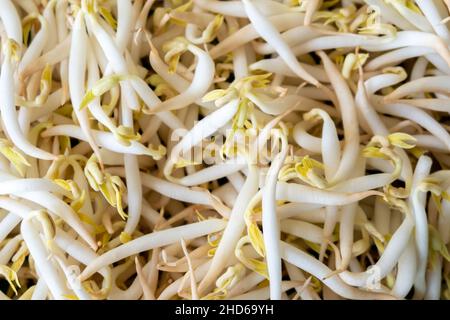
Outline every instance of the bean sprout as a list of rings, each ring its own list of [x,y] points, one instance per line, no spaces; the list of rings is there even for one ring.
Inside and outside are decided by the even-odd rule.
[[[121,299],[154,300],[266,299],[279,300],[374,299],[450,299],[450,55],[449,4],[448,0],[119,0],[1,0],[0,5],[0,300],[110,300]]]

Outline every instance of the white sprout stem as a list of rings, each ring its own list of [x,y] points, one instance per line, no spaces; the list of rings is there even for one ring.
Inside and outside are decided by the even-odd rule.
[[[447,47],[440,38],[433,34],[429,33],[414,31],[403,31],[397,33],[397,36],[393,39],[388,37],[383,41],[376,37],[370,37],[351,34],[347,34],[332,36],[325,36],[313,39],[297,46],[292,48],[293,53],[298,56],[315,51],[337,48],[360,47],[370,52],[375,51],[384,51],[396,49],[403,47],[419,45],[421,46],[431,48],[442,57],[447,64],[450,65],[450,54]],[[280,66],[285,63],[280,57],[268,60],[270,60],[272,64]]]
[[[343,297],[350,299],[392,299],[393,297],[386,294],[379,293],[360,290],[347,285],[340,279],[338,275],[334,275],[330,277],[326,277],[332,272],[329,268],[318,260],[306,253],[285,242],[281,241],[280,243],[282,258],[288,262],[313,275],[319,279],[333,291]]]
[[[43,14],[44,19],[47,21],[48,25],[48,40],[47,40],[44,48],[44,52],[46,52],[50,50],[55,47],[58,41],[57,29],[55,13],[55,8],[57,1],[49,1],[49,2],[45,8]]]
[[[345,206],[341,208],[341,217],[339,226],[340,242],[339,242],[341,254],[341,263],[339,267],[342,270],[348,267],[348,263],[349,264],[352,257],[352,249],[354,237],[353,232],[355,222],[355,218],[358,205],[354,203]]]
[[[193,186],[201,184],[222,178],[233,174],[238,172],[243,169],[247,165],[241,160],[232,159],[228,161],[205,168],[187,176],[181,178],[177,178],[177,182],[185,186]]]
[[[401,82],[405,80],[407,76],[406,72],[404,72],[403,68],[399,68],[398,72],[391,72],[385,73],[371,77],[364,82],[366,89],[367,95],[371,97],[375,92],[382,89],[396,84]]]
[[[68,224],[91,246],[94,250],[97,249],[97,243],[93,237],[88,231],[72,208],[63,201],[53,195],[49,193],[38,191],[33,191],[35,192],[19,193],[15,194],[20,197],[33,202],[40,205],[56,215],[61,217]]]
[[[430,172],[432,164],[432,159],[426,156],[421,156],[417,164],[414,175],[414,183],[410,200],[415,221],[415,239],[417,255],[417,269],[416,278],[414,284],[415,291],[414,295],[417,297],[423,297],[426,290],[426,286],[425,279],[428,260],[428,244],[429,240],[427,215],[425,210],[426,200],[426,192],[422,192],[418,187],[421,178],[428,176]]]
[[[441,140],[437,138],[433,135],[428,135],[422,134],[424,135],[416,134],[418,135],[414,135],[414,137],[417,141],[416,140],[416,145],[419,147],[425,147],[429,146],[430,150],[435,150],[439,152],[445,152],[449,149],[448,148]]]
[[[384,250],[383,254],[372,268],[377,271],[377,275],[382,279],[394,268],[407,245],[411,235],[415,223],[411,217],[406,216],[400,226],[395,232]],[[371,272],[364,272],[352,273],[345,271],[339,274],[343,281],[353,286],[366,286],[371,275]]]
[[[10,194],[29,200],[46,208],[51,212],[59,216],[71,226],[92,248],[96,249],[97,245],[91,234],[89,234],[79,218],[72,209],[72,208],[53,194],[41,190],[35,191],[28,191],[24,191],[10,192]],[[20,212],[26,212],[27,208],[14,200],[5,198],[0,200],[0,207],[4,207],[18,214],[24,219],[27,215]],[[1,180],[7,180],[6,183],[9,183],[13,177],[5,177],[5,174]]]
[[[22,27],[21,20],[15,7],[11,0],[5,0],[0,2],[0,19],[2,20],[4,28],[6,29],[6,33],[9,38],[13,39],[16,43],[21,44],[23,43],[22,32]]]
[[[245,77],[248,76],[248,69],[249,71],[248,64],[245,49],[243,46],[232,51],[233,55],[233,64],[234,72],[236,79],[240,79]]]
[[[192,203],[208,205],[212,205],[213,201],[209,194],[206,190],[202,191],[195,190],[182,186],[173,183],[153,176],[149,174],[141,173],[141,179],[142,185],[155,191],[163,195],[180,201]],[[125,172],[122,168],[108,168],[108,172],[121,176],[124,176]]]
[[[294,94],[290,94],[280,97],[273,99],[272,98],[268,99],[261,91],[261,93],[255,90],[255,92],[250,92],[245,95],[250,100],[261,109],[261,111],[270,115],[279,115],[285,112],[290,108],[294,107],[295,110],[302,111],[309,111],[313,108],[319,108],[334,116],[337,115],[336,109],[330,107],[330,106],[312,99],[307,98],[307,97]]]
[[[380,279],[384,278],[395,266],[408,244],[414,225],[415,225],[414,218],[410,216],[410,213],[407,213],[403,221],[393,235],[380,258],[374,266],[378,272],[377,273]],[[350,273],[346,271],[340,274],[341,278],[350,285],[360,286],[364,286],[367,282],[370,273],[365,272],[355,273]],[[426,162],[424,160],[421,166],[416,171],[414,177],[412,190],[414,190],[416,184],[419,183],[426,172],[426,167],[422,169],[422,166],[426,166]]]
[[[66,41],[70,42],[70,36],[68,30],[65,23],[65,15],[68,5],[68,1],[64,0],[56,2],[56,21],[58,36],[60,43],[58,46],[59,48],[62,44],[61,43],[64,39],[68,39]],[[63,97],[67,97],[69,91],[68,86],[68,60],[64,59],[60,65],[60,72],[61,84],[63,92]],[[56,52],[56,50],[53,50],[48,53],[49,56],[51,52]],[[67,56],[70,55],[68,51]]]
[[[270,296],[271,300],[281,300],[281,287],[282,279],[281,260],[279,244],[281,232],[280,234],[279,218],[276,213],[276,186],[279,172],[287,155],[288,149],[287,140],[284,136],[280,136],[281,142],[281,149],[280,153],[276,155],[271,165],[267,174],[262,196],[262,220],[264,245],[270,285]]]
[[[142,7],[135,25],[135,30],[141,30],[145,27],[147,16],[155,1],[153,0],[149,0],[151,1],[146,1],[143,7]],[[136,61],[140,56],[140,50],[145,45],[141,42],[143,37],[138,33],[134,35],[131,45],[131,54],[134,60]]]
[[[78,300],[93,300],[92,296],[87,292],[85,288],[78,283],[68,281],[67,287],[73,291]],[[63,258],[65,257],[55,256],[54,258],[62,271],[66,279],[70,279],[78,272],[73,270],[73,265],[68,266],[68,260]]]
[[[214,63],[209,54],[193,45],[188,45],[188,50],[192,52],[197,57],[196,72],[188,89],[180,94],[157,105],[150,108],[151,112],[156,113],[163,111],[175,110],[185,108],[199,99],[208,91],[213,81],[215,70]]]
[[[286,43],[291,47],[310,40],[324,35],[324,32],[320,29],[308,26],[300,25],[301,26],[296,26],[287,30],[280,35]],[[258,43],[254,45],[255,51],[260,54],[264,54],[265,55],[274,53],[277,51],[268,43]]]
[[[228,293],[227,298],[233,298],[237,296],[241,295],[253,288],[255,287],[265,279],[264,276],[261,275],[257,273],[251,273],[243,279],[233,287],[231,289]]]
[[[248,14],[245,10],[245,5],[240,1],[231,1],[225,4],[221,1],[215,0],[194,0],[194,3],[200,7],[206,10],[225,15],[240,18],[247,18]],[[289,7],[278,2],[270,0],[254,0],[255,6],[257,5],[262,14],[267,15],[274,15],[281,14],[289,12]]]
[[[321,299],[311,286],[306,286],[306,288],[303,284],[302,286],[296,287],[296,291],[300,296],[302,300],[321,300]],[[309,280],[305,278],[305,276],[301,270],[295,266],[285,261],[285,266],[290,279],[294,280],[305,281],[305,283]]]
[[[244,215],[251,198],[256,194],[258,188],[259,176],[259,170],[253,165],[249,164],[249,172],[246,181],[237,198],[233,208],[227,225],[224,231],[207,274],[203,278],[198,289],[200,294],[208,289],[208,288],[216,279],[225,267],[226,261],[232,255],[236,245],[240,239],[241,235],[245,228]]]
[[[450,33],[448,29],[445,24],[441,23],[443,19],[439,11],[439,9],[435,4],[435,0],[428,1],[420,0],[415,1],[419,7],[436,33],[438,35],[449,44],[450,40]]]
[[[159,99],[147,84],[142,79],[138,78],[133,78],[131,81],[133,88],[139,96],[149,108],[158,104],[162,102]],[[164,111],[155,114],[163,122],[172,129],[184,128],[184,126],[180,119],[171,112],[169,111]]]
[[[412,236],[404,252],[400,257],[398,263],[397,277],[393,288],[392,289],[392,294],[400,298],[404,298],[410,291],[413,286],[415,278],[417,267],[415,246]]]
[[[55,239],[56,242],[59,247],[67,252],[71,256],[85,265],[87,265],[97,258],[99,256],[90,249],[90,248],[85,246],[81,243],[59,228],[57,228]],[[99,270],[99,272],[108,282],[111,275],[111,271],[109,267],[104,268]]]
[[[321,145],[321,149],[323,161],[325,168],[325,176],[328,181],[332,180],[337,171],[339,167],[339,163],[341,156],[340,144],[335,125],[328,113],[319,109],[314,109],[309,113],[315,113],[321,117],[323,121],[322,134]]]
[[[326,206],[324,212],[325,210],[323,219],[324,221],[321,240],[320,243],[321,245],[319,253],[319,260],[322,261],[325,255],[328,244],[338,222],[339,222],[339,218],[341,213],[339,207],[335,206]]]
[[[124,300],[128,299],[133,300],[138,300],[139,298],[142,294],[142,289],[139,282],[138,278],[135,278],[133,282],[128,289],[124,290],[122,290],[115,285],[115,279],[113,279],[112,286],[112,287],[109,294],[108,299],[113,300]],[[122,269],[120,265],[115,269]],[[121,270],[117,270],[118,275],[119,275]]]
[[[111,250],[95,259],[85,268],[80,276],[81,279],[86,279],[91,276],[99,270],[126,257],[156,248],[165,246],[177,242],[182,238],[186,240],[189,240],[222,230],[226,225],[225,221],[217,219],[209,219],[209,220],[173,228],[167,230],[157,231],[143,236],[133,240]]]
[[[169,178],[174,164],[175,164],[179,156],[188,151],[199,143],[204,139],[211,135],[230,121],[238,110],[239,101],[238,99],[234,99],[214,112],[208,115],[203,119],[196,123],[192,129],[183,136],[182,140],[173,147],[168,160],[164,168],[165,177]]]
[[[311,24],[315,13],[320,7],[322,3],[322,0],[308,0],[306,4],[305,13],[304,24],[307,26]]]
[[[88,12],[86,15],[88,28],[91,30],[98,42],[108,62],[108,68],[112,68],[116,73],[127,75],[129,72],[125,59],[122,55],[115,41],[99,23],[94,15]],[[128,81],[121,83],[122,94],[124,95],[128,105],[127,107],[133,110],[139,110],[139,104],[136,95]]]
[[[83,0],[0,0],[0,36],[2,41],[0,63],[0,272],[11,287],[0,295],[0,300],[73,299],[85,300],[238,299],[309,300],[352,299],[443,299],[449,295],[450,189],[450,86],[450,16],[450,0],[354,0],[332,1],[229,0],[111,1]]]
[[[101,123],[108,128],[112,133],[115,129],[115,124],[104,111],[100,104],[100,98],[95,98],[92,102],[88,104],[88,108],[92,115]],[[87,82],[88,88],[92,88],[99,79],[100,78],[97,61],[96,62],[95,56],[92,50],[92,46],[89,46],[87,58],[87,63],[88,77]]]
[[[423,56],[423,55],[433,53],[433,49],[427,47],[413,46],[409,46],[393,50],[376,57],[367,63],[364,68],[367,71],[374,71],[386,67],[395,65],[404,61],[411,58]]]
[[[269,298],[270,296],[270,289],[266,287],[267,288],[262,288],[253,290],[241,295],[233,297],[229,300],[265,300]],[[286,299],[284,293],[289,290],[299,285],[300,284],[296,281],[283,281],[281,284],[281,288],[283,300],[285,300]]]
[[[184,78],[176,73],[170,73],[168,65],[162,60],[158,53],[153,50],[150,53],[150,63],[155,72],[159,75],[172,87],[178,92],[182,92],[188,90],[189,86],[190,86],[189,81]],[[200,98],[194,102],[202,107],[210,109],[214,108],[214,104],[211,102],[203,102]],[[154,96],[154,101],[146,104],[151,108],[155,104],[160,104],[161,102],[158,97]],[[164,113],[162,112],[155,114],[158,116]],[[181,63],[177,66],[180,67]]]
[[[33,225],[33,219],[25,219],[21,224],[21,232],[24,238],[24,240],[31,255],[36,262],[39,273],[44,280],[54,298],[57,299],[64,299],[65,294],[66,295],[70,293],[65,285],[64,281],[53,262],[48,259],[49,253],[42,242],[38,232]]]
[[[158,295],[157,300],[166,300],[176,295],[179,290],[180,286],[184,284],[182,282],[184,278],[185,284],[185,286],[190,275],[188,275],[187,279],[183,277],[180,278],[176,280],[163,290],[159,296]],[[211,260],[210,260],[198,266],[194,271],[195,276],[196,277],[194,278],[199,279],[205,276],[211,264]],[[233,255],[227,262],[227,266],[232,264],[237,262],[235,261],[237,260]],[[185,287],[181,287],[182,290]]]
[[[425,32],[433,32],[433,29],[428,20],[420,13],[418,13],[401,4],[394,2],[392,2],[392,4],[397,11],[408,21],[418,29]]]
[[[352,203],[341,208],[341,215],[339,228],[340,242],[341,263],[339,268],[342,270],[346,269],[348,266],[352,257],[352,250],[354,235],[355,218],[357,214],[358,204],[356,203]],[[365,170],[365,161],[360,159],[356,164],[354,169],[349,178],[357,179],[364,174]],[[341,191],[346,189],[341,187]],[[352,181],[352,179],[346,181]],[[337,190],[338,188],[335,186]]]
[[[439,55],[435,53],[429,53],[431,54],[426,54],[425,57],[430,63],[436,67],[436,69],[434,72],[438,75],[444,75],[442,74],[449,75],[450,73],[450,67],[446,60],[444,59]]]
[[[439,217],[438,222],[438,229],[441,235],[443,242],[447,244],[450,242],[450,214],[448,210],[450,206],[450,202],[446,200],[442,200],[442,213]],[[446,192],[450,192],[449,188],[447,188]]]
[[[7,263],[11,258],[14,254],[14,252],[20,244],[22,240],[22,235],[18,235],[8,241],[0,251],[0,263],[3,265]]]
[[[319,189],[294,183],[279,182],[277,185],[277,200],[304,203],[319,204],[335,206],[344,205],[359,201],[367,197],[375,195],[383,195],[377,191],[372,190],[368,191],[349,193],[324,190]]]
[[[358,82],[357,92],[355,96],[355,103],[361,116],[362,123],[365,123],[372,134],[377,135],[381,135],[385,136],[388,134],[388,130],[383,122],[380,117],[375,110],[368,96],[364,82],[361,76]]]
[[[55,46],[53,49],[38,57],[33,58],[32,63],[30,63],[21,70],[21,77],[26,78],[44,68],[45,68],[46,64],[53,65],[60,63],[65,62],[64,68],[67,68],[67,62],[66,60],[69,56],[70,51],[71,35],[68,35],[65,39]],[[65,79],[62,81],[67,81],[67,74],[64,74]]]
[[[258,38],[258,34],[252,24],[250,24],[243,27],[235,32],[224,39],[216,46],[211,49],[210,53],[212,58],[215,59],[227,53],[245,45],[253,40]],[[268,19],[278,31],[282,32],[289,29],[293,28],[297,26],[301,23],[300,21],[304,14],[295,12],[291,12],[285,14],[275,15],[268,18]]]
[[[450,76],[437,76],[433,77],[425,77],[411,81],[401,86],[391,93],[384,98],[387,101],[399,99],[419,92],[430,92],[449,93],[450,91],[448,85],[445,81],[449,81]]]
[[[15,104],[15,93],[13,71],[14,73],[10,54],[7,54],[4,58],[1,70],[0,79],[0,93],[3,101],[0,105],[0,110],[2,118],[2,122],[6,132],[18,148],[28,155],[36,158],[48,160],[54,160],[56,156],[38,148],[31,144],[26,138],[22,132],[19,125]]]
[[[442,283],[442,276],[443,258],[438,256],[433,260],[433,263],[431,269],[427,271],[427,289],[424,298],[426,300],[439,300],[440,298]]]
[[[37,282],[32,295],[31,300],[45,300],[48,296],[49,292],[48,287],[44,279],[40,278]]]
[[[21,73],[27,68],[40,56],[46,45],[49,39],[49,28],[47,20],[44,17],[40,16],[39,21],[41,25],[41,28],[34,38],[30,45],[26,50],[23,55],[21,61],[18,66],[18,71]]]
[[[55,12],[55,16],[57,29],[58,40],[61,42],[64,38],[65,40],[69,34],[68,29],[66,25],[66,20],[65,14],[68,7],[68,0],[62,0],[56,2]]]
[[[293,133],[294,139],[298,145],[312,153],[319,154],[322,152],[323,139],[315,137],[307,132],[306,130],[312,126],[312,123],[309,124],[304,122],[298,122],[294,128],[294,132]]]
[[[19,6],[28,14],[38,13],[39,11],[37,5],[31,0],[26,0],[24,1],[16,1],[18,6]]]
[[[33,207],[27,204],[27,205],[18,200],[13,199],[9,197],[4,196],[0,196],[0,208],[4,209],[18,216],[22,219],[25,219],[28,215],[30,211],[32,211]]]
[[[311,83],[316,86],[320,85],[317,80],[304,70],[297,60],[291,49],[284,41],[278,31],[258,9],[251,0],[243,0],[244,7],[249,19],[255,27],[257,32],[260,34],[262,38],[272,45],[280,56],[291,69],[301,78]]]
[[[410,22],[401,15],[395,8],[391,6],[383,0],[364,0],[368,5],[379,10],[380,13],[382,13],[383,17],[386,21],[395,25],[401,29],[406,30],[416,30],[417,28]]]
[[[1,220],[0,225],[0,241],[1,241],[5,240],[10,233],[21,221],[22,220],[20,216],[11,212],[8,212],[6,216]]]
[[[367,176],[362,176],[349,179],[338,184],[328,189],[330,190],[342,192],[361,192],[379,188],[389,184],[396,180],[398,178],[394,169],[393,173],[385,173],[375,174]]]
[[[404,75],[400,74],[399,75],[391,74],[385,74],[377,76],[371,78],[364,83],[362,78],[359,79],[357,92],[355,98],[356,105],[361,112],[367,124],[375,135],[387,136],[389,132],[379,115],[375,112],[375,108],[370,100],[369,95],[382,88],[379,87],[389,84],[394,84],[404,79]],[[405,179],[407,189],[410,182],[408,177],[412,177],[412,169],[411,164],[404,150],[396,149],[402,161],[401,176]],[[382,77],[384,80],[384,85],[378,85],[377,79],[381,79]],[[379,82],[383,84],[383,81]]]
[[[414,64],[414,65],[411,71],[410,78],[411,81],[414,80],[424,77],[425,77],[426,72],[429,61],[424,57],[419,57]],[[420,97],[423,98],[425,94],[421,93],[417,94],[413,96],[418,98]]]
[[[110,150],[119,153],[127,153],[139,155],[150,155],[149,149],[140,143],[136,141],[130,141],[130,145],[126,146],[118,143],[116,139],[112,133],[103,131],[95,130],[91,130],[92,135],[95,143],[99,146]],[[59,125],[45,130],[42,134],[43,137],[58,136],[67,136],[86,141],[88,140],[81,128],[78,126],[72,125],[66,124],[68,125]]]
[[[81,190],[87,190],[89,186],[88,182],[80,165],[77,161],[73,161],[75,160],[69,158],[67,162],[69,163],[72,168],[74,172],[73,179],[74,181],[78,186]],[[85,202],[82,207],[81,210],[95,220],[96,218],[94,217],[93,206],[91,202],[91,196],[88,192],[86,195],[85,193]]]
[[[337,96],[341,110],[341,114],[344,128],[345,143],[339,167],[331,181],[333,183],[340,181],[349,175],[354,166],[359,153],[359,135],[358,122],[356,112],[356,108],[352,94],[344,79],[334,64],[326,54],[322,52],[318,52],[323,62]]]
[[[425,54],[425,58],[437,69],[430,72],[430,75],[449,75],[450,73],[450,67],[446,61],[439,55],[435,53],[430,53],[426,55]]]
[[[413,106],[404,104],[387,104],[383,105],[379,104],[375,105],[377,111],[396,116],[405,118],[418,123],[425,128],[438,139],[444,144],[447,149],[450,149],[450,134],[432,117],[422,110]]]
[[[321,228],[316,225],[311,223],[298,220],[290,219],[285,219],[280,222],[280,229],[283,233],[287,233],[306,240],[318,244],[322,243],[323,239],[323,232],[322,228]]]
[[[69,58],[69,66],[68,73],[70,97],[74,107],[73,109],[79,121],[81,130],[99,159],[100,159],[100,153],[93,136],[90,126],[88,118],[87,110],[80,110],[81,103],[84,95],[86,63],[87,61],[87,37],[84,22],[83,12],[80,10],[77,15],[74,23],[70,53]]]
[[[118,17],[117,21],[116,44],[120,52],[124,51],[127,45],[130,40],[132,31],[133,23],[131,14],[129,14],[132,10],[132,4],[130,0],[125,0],[123,1],[117,1],[117,6]]]
[[[124,154],[124,164],[127,187],[128,216],[127,222],[123,232],[132,235],[138,224],[140,219],[142,207],[142,188],[138,161],[136,156],[131,154]],[[133,119],[132,110],[128,108],[124,99],[123,98],[121,112],[122,110],[122,121],[125,126],[133,127]]]
[[[64,97],[63,89],[58,89],[51,93],[48,97],[46,101],[38,108],[34,108],[30,110],[28,115],[30,123],[38,119],[49,115],[58,108],[67,101],[68,97]]]
[[[188,40],[194,44],[199,45],[205,43],[205,38],[200,29],[206,28],[209,23],[214,19],[214,16],[206,13],[202,13],[199,9],[194,7],[192,14],[192,18],[195,18],[190,21],[196,23],[187,23],[186,28],[185,35],[187,40]],[[187,17],[187,20],[191,17]]]
[[[142,204],[142,187],[140,179],[138,161],[135,155],[129,154],[124,154],[124,163],[127,188],[128,217],[124,231],[127,234],[131,235],[137,227],[141,216]],[[127,67],[120,58],[119,52],[123,52],[128,42],[131,33],[132,23],[131,17],[128,13],[132,7],[131,0],[121,1],[118,5],[118,23],[115,47],[109,37],[102,35],[104,34],[101,30],[97,31],[97,36],[103,37],[107,38],[106,45],[103,45],[103,50],[111,50],[105,53],[110,63],[115,63],[116,60],[121,63],[116,67],[119,72],[127,72]],[[137,103],[134,95],[131,91],[131,86],[127,83],[121,83],[122,92],[121,119],[124,125],[134,129],[134,125],[132,109],[137,109]],[[101,29],[94,22],[94,29]]]
[[[450,55],[449,50],[443,40],[437,36],[433,34],[425,32],[411,31],[402,31],[397,34],[395,40],[379,45],[368,45],[363,47],[368,51],[377,50],[382,50],[380,51],[395,49],[401,47],[419,44],[422,46],[432,48],[442,57],[446,63],[450,66]]]
[[[280,75],[291,77],[296,77],[295,73],[285,65],[275,64],[272,63],[273,61],[269,59],[264,59],[266,60],[261,60],[250,65],[249,68],[251,70],[263,70]],[[322,82],[329,83],[330,81],[327,74],[322,68],[304,63],[300,62],[299,63],[304,69],[318,80]],[[312,88],[304,88],[299,92],[304,92],[304,90],[309,89],[314,89]]]
[[[388,234],[389,232],[390,218],[390,213],[391,215],[390,209],[388,205],[384,200],[380,198],[376,198],[375,201],[374,213],[373,222],[375,227],[383,236]]]
[[[25,192],[40,191],[51,192],[59,194],[70,197],[70,193],[65,190],[61,187],[49,180],[38,178],[32,179],[14,179],[14,177],[8,177],[8,179],[4,179],[3,174],[0,174],[0,195],[6,195],[16,193]]]

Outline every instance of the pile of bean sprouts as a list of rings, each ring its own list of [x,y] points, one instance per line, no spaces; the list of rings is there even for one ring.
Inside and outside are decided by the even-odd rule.
[[[450,4],[449,0],[0,0],[1,73],[0,77],[0,299],[68,299],[72,300],[155,299],[450,299],[450,31],[448,27]]]

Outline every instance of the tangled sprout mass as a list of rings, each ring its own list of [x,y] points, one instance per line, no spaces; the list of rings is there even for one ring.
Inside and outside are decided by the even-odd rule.
[[[69,299],[74,300],[153,299],[450,299],[450,0],[0,0],[0,299]]]

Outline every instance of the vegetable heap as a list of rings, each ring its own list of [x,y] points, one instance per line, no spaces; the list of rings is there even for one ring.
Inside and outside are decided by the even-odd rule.
[[[1,69],[0,76],[0,299],[416,299],[450,299],[450,59],[449,0],[161,0],[0,0]]]

